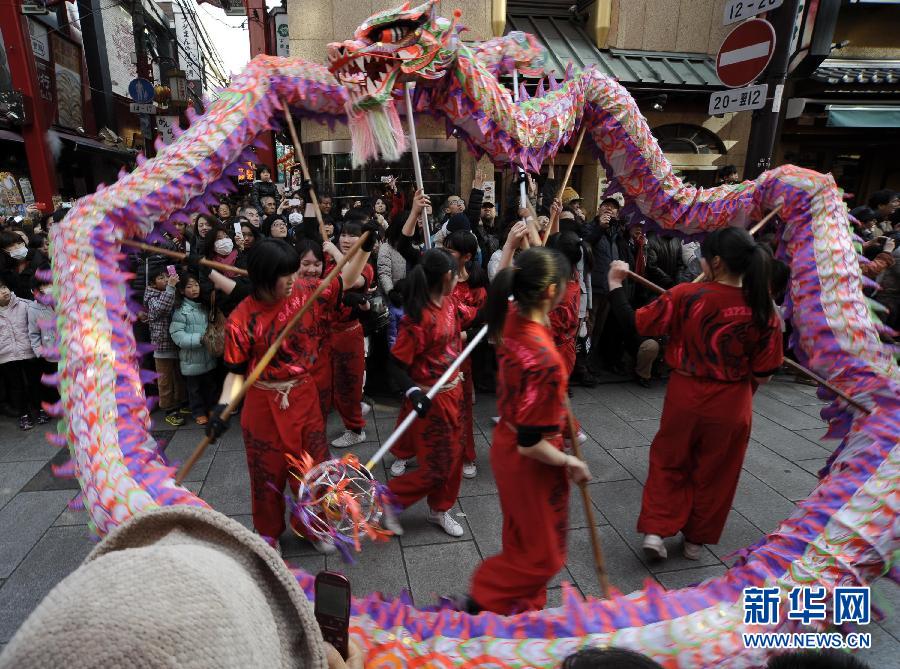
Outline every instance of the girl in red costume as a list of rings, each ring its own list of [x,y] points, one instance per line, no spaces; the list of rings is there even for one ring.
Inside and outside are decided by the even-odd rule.
[[[663,538],[682,532],[684,557],[694,560],[701,558],[704,543],[717,544],[731,507],[751,429],[752,383],[766,383],[783,362],[780,324],[770,296],[771,254],[765,245],[756,243],[747,231],[733,226],[709,234],[701,244],[701,264],[707,282],[677,285],[650,304],[633,312],[622,287],[629,266],[614,260],[609,269],[609,300],[613,313],[626,331],[649,337],[669,336],[666,359],[674,373],[670,376],[659,430],[650,448],[649,470],[637,530],[645,534],[643,549],[651,560],[668,557]]]
[[[316,385],[311,376],[318,347],[317,311],[334,311],[340,306],[344,284],[353,285],[360,275],[375,241],[374,235],[370,235],[357,255],[345,265],[341,274],[322,293],[315,308],[310,310],[284,341],[271,362],[245,396],[241,419],[250,477],[253,521],[256,531],[277,548],[279,538],[285,528],[285,502],[283,491],[288,475],[288,455],[301,459],[306,454],[316,463],[329,458],[324,420],[320,411]],[[228,427],[228,421],[221,421],[221,413],[250,372],[294,314],[303,306],[320,282],[316,279],[298,278],[300,259],[294,249],[284,240],[264,239],[255,244],[248,256],[247,270],[254,290],[230,315],[226,324],[225,363],[228,370],[220,400],[207,427],[207,435],[217,439]],[[323,552],[334,551],[334,545],[315,544]],[[291,476],[291,484],[294,488],[297,482]]]
[[[461,303],[453,295],[457,279],[458,262],[449,252],[440,247],[425,252],[420,262],[409,274],[405,310],[389,362],[394,381],[406,397],[398,417],[398,426],[410,411],[416,411],[420,418],[412,424],[398,444],[401,453],[414,452],[419,462],[417,469],[390,480],[388,486],[404,509],[426,496],[430,510],[428,521],[440,526],[447,534],[457,537],[463,535],[463,529],[449,513],[457,498],[461,482],[463,449],[460,416],[462,386],[459,372],[441,388],[432,401],[425,395],[461,352],[461,332],[475,322],[476,310]],[[385,527],[396,534],[404,532],[390,512],[385,518]]]
[[[522,252],[511,267],[502,270],[491,285],[486,311],[491,336],[496,341],[498,362],[498,406],[501,417],[492,437],[491,462],[499,493],[503,516],[502,553],[485,560],[472,577],[469,606],[473,610],[489,610],[503,615],[544,608],[547,584],[566,564],[567,546],[569,478],[578,484],[592,478],[587,464],[563,451],[562,431],[566,423],[566,398],[568,374],[549,327],[548,315],[565,294],[571,271],[565,257],[551,249],[535,248]],[[509,306],[510,295],[516,300]]]
[[[346,431],[330,444],[336,448],[346,448],[365,441],[365,419],[362,412],[362,403],[365,367],[365,336],[355,308],[367,308],[366,294],[374,281],[374,268],[367,262],[355,283],[347,286],[342,306],[333,319],[330,338],[332,365],[332,404],[341,417]],[[354,218],[349,211],[338,241],[338,247],[341,253],[347,253],[362,233],[363,226],[368,217],[361,212]]]

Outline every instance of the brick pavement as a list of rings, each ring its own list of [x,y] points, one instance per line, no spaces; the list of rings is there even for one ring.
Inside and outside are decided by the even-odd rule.
[[[657,429],[665,390],[662,384],[647,390],[629,383],[605,383],[594,389],[576,388],[572,405],[590,439],[584,448],[596,480],[589,486],[612,584],[625,593],[641,588],[649,578],[668,588],[682,587],[725,572],[729,553],[755,541],[778,524],[811,489],[832,445],[819,439],[825,430],[814,389],[779,378],[756,394],[753,432],[735,502],[721,544],[706,548],[699,563],[680,558],[679,538],[666,541],[672,558],[661,564],[646,564],[640,549],[640,538],[635,529],[650,442]],[[39,428],[23,435],[8,418],[0,424],[0,650],[45,594],[81,562],[93,545],[88,537],[86,514],[65,509],[78,488],[75,482],[53,478],[50,468],[68,457],[47,444]],[[346,571],[357,594],[378,590],[391,595],[408,589],[418,604],[433,602],[436,595],[463,591],[476,564],[499,549],[501,521],[499,503],[487,456],[495,398],[480,394],[474,410],[479,477],[463,481],[460,499],[453,512],[466,531],[456,540],[426,522],[424,501],[402,514],[406,534],[385,544],[367,544],[356,565],[345,567],[337,557],[319,555],[304,541],[287,536],[282,543],[287,562],[313,572],[326,568]],[[250,527],[248,477],[239,430],[234,429],[204,455],[188,478],[187,485],[218,509]],[[548,606],[560,604],[562,581],[568,581],[585,595],[598,595],[581,495],[572,495],[568,564],[551,584]],[[877,584],[875,600],[889,617],[879,625],[872,625],[873,649],[860,655],[874,667],[891,666],[900,652],[900,589],[886,581]],[[397,407],[377,401],[367,424],[368,441],[355,449],[363,461],[394,428]],[[167,454],[174,461],[184,461],[202,434],[193,424],[176,430],[157,420],[158,435],[168,439]],[[341,432],[334,415],[328,423],[331,439]],[[381,481],[389,476],[383,462],[374,472]]]

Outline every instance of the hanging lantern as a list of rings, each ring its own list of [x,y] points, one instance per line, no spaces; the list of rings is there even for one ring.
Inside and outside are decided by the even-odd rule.
[[[171,90],[168,86],[158,84],[154,87],[155,95],[154,99],[157,105],[161,109],[167,109],[172,95]]]

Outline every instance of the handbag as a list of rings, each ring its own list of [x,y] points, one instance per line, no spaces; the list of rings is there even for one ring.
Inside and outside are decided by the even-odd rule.
[[[214,289],[211,294],[207,327],[204,333],[201,337],[201,342],[208,352],[214,357],[218,358],[224,356],[225,338],[225,318],[223,313],[216,307],[215,302],[216,292]]]

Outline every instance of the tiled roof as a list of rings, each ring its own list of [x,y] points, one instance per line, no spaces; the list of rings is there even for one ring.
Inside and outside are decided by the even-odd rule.
[[[833,85],[838,84],[878,86],[900,86],[900,61],[894,60],[874,60],[856,61],[836,59],[826,59],[815,71],[811,76],[811,78],[822,83]]]

